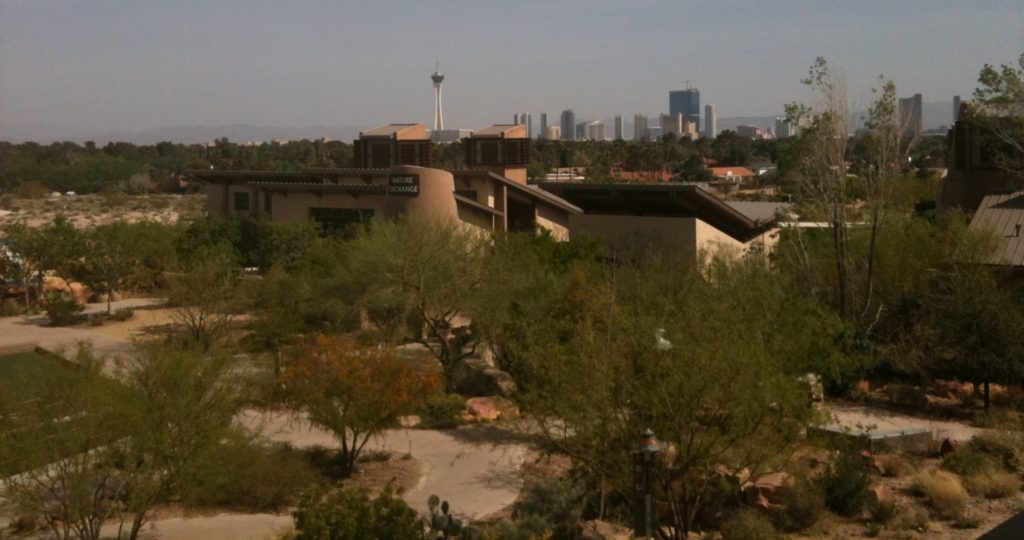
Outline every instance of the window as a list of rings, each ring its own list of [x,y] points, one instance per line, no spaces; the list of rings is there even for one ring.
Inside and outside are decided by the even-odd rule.
[[[272,193],[263,193],[264,201],[263,210],[265,214],[270,215],[272,214]]]
[[[374,211],[369,209],[327,208],[322,208],[314,207],[310,209],[310,218],[322,228],[323,232],[330,234],[343,234],[352,228],[352,226],[370,221],[374,215]]]
[[[386,168],[391,166],[391,145],[387,142],[382,143],[370,143],[369,148],[370,153],[369,160],[369,166],[373,168]]]
[[[476,141],[476,164],[485,165],[501,165],[501,143],[497,140],[492,141]]]
[[[235,211],[240,212],[248,212],[250,209],[250,194],[247,192],[235,192],[233,196],[234,198],[234,207]]]
[[[455,190],[455,194],[478,202],[477,194],[477,190]]]

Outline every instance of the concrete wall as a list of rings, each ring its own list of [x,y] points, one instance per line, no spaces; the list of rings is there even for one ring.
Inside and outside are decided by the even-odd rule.
[[[612,254],[626,256],[654,249],[676,254],[694,260],[699,256],[737,258],[748,252],[756,252],[766,255],[774,249],[779,236],[776,228],[746,242],[739,241],[698,218],[619,215],[579,214],[570,216],[570,230],[572,238],[586,235],[602,238]]]
[[[536,222],[538,226],[548,230],[556,241],[568,241],[570,238],[570,219],[568,214],[563,210],[558,209],[546,204],[540,203],[536,205]]]

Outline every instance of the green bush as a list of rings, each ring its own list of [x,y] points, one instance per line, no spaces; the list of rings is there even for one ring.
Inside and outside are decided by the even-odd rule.
[[[25,306],[13,298],[6,298],[0,302],[0,317],[9,317],[22,315],[27,312]]]
[[[887,500],[877,500],[870,504],[868,509],[872,520],[877,523],[888,523],[898,512],[898,508],[895,502]]]
[[[795,532],[803,530],[814,524],[825,507],[825,497],[821,487],[812,482],[804,480],[790,486],[786,486],[780,490],[780,501],[781,507],[775,515],[775,523],[779,530],[786,532]]]
[[[421,418],[420,427],[428,429],[443,429],[456,427],[461,422],[461,413],[465,406],[465,399],[457,394],[449,394],[439,393],[430,397],[418,408],[417,412]]]
[[[575,538],[583,509],[585,492],[582,486],[570,480],[554,478],[538,480],[527,486],[520,501],[515,504],[512,516],[518,520],[538,517],[549,525],[553,540]]]
[[[134,309],[130,307],[125,307],[116,309],[109,315],[109,319],[115,321],[125,321],[131,319],[134,315]]]
[[[50,291],[46,296],[46,312],[52,326],[65,326],[75,324],[81,321],[82,318],[80,314],[84,308],[65,294],[55,291]]]
[[[371,498],[364,488],[344,488],[331,491],[325,494],[320,489],[314,489],[306,493],[294,514],[295,540],[360,540],[369,539],[420,540],[422,536],[422,524],[416,512],[393,493],[389,486],[378,498]]]
[[[845,452],[839,455],[830,465],[821,478],[821,484],[825,494],[825,502],[826,506],[840,516],[849,517],[858,515],[873,498],[873,494],[870,490],[871,480],[860,457],[853,453]]]
[[[285,446],[265,447],[239,436],[226,441],[195,461],[203,466],[192,472],[187,480],[181,483],[180,499],[189,507],[226,507],[247,511],[276,511],[295,504],[303,491],[320,480],[312,466],[305,461],[300,453]]]
[[[749,509],[743,509],[731,519],[724,523],[720,531],[723,540],[774,540],[780,537],[770,522],[759,513]]]
[[[957,451],[947,454],[942,462],[942,467],[961,476],[970,476],[993,470],[996,466],[991,457],[976,450],[970,447],[968,447]]]
[[[484,527],[479,530],[465,536],[472,539],[489,540],[538,540],[556,538],[551,536],[552,532],[552,525],[541,517],[531,517],[517,520],[503,519],[493,524]]]
[[[916,408],[923,408],[928,405],[927,395],[922,389],[916,386],[904,384],[890,384],[886,386],[885,391],[892,403],[898,405]]]
[[[977,435],[970,441],[968,448],[990,456],[1007,469],[1013,471],[1020,471],[1024,466],[1024,434],[1019,432],[1001,431],[996,431]]]

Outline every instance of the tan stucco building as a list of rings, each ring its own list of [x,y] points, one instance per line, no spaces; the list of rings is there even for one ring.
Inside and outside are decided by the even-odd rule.
[[[465,140],[467,170],[448,171],[430,167],[433,160],[433,147],[426,127],[418,124],[392,124],[363,132],[354,145],[357,167],[292,171],[189,171],[189,177],[207,182],[207,212],[213,216],[271,219],[277,221],[315,221],[327,231],[340,230],[352,224],[377,219],[391,219],[406,214],[465,224],[491,231],[533,231],[538,227],[549,230],[555,238],[566,240],[569,236],[569,216],[581,210],[559,197],[526,184],[526,168],[529,158],[529,145],[524,126],[491,126],[478,131]]]
[[[655,183],[576,184],[552,183],[541,186],[581,208],[581,213],[570,216],[571,237],[590,236],[601,238],[613,253],[628,255],[650,250],[658,250],[695,259],[699,256],[723,256],[731,258],[749,254],[768,255],[778,243],[777,211],[784,210],[787,205],[779,203],[731,203],[719,199],[695,185],[679,183]]]

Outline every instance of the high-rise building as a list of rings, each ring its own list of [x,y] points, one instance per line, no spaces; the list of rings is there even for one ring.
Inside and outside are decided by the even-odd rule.
[[[562,140],[575,140],[576,129],[575,112],[571,109],[565,109],[561,114],[560,123]]]
[[[444,129],[442,110],[442,84],[445,77],[439,70],[439,62],[436,66],[435,72],[431,76],[435,94],[435,105],[433,129],[436,131]]]
[[[588,122],[581,122],[576,124],[575,131],[575,140],[586,140],[586,130]]]
[[[646,115],[638,114],[634,114],[634,134],[633,141],[643,141],[648,140],[648,118]]]
[[[660,115],[660,123],[662,137],[671,133],[679,137],[684,133],[684,124],[686,121],[683,113],[678,113],[665,115],[665,114]]]
[[[685,90],[670,91],[669,100],[669,114],[673,117],[680,113],[684,115],[684,120],[694,123],[699,129],[700,125],[700,97],[699,90],[695,88],[688,88]]]
[[[709,104],[705,106],[704,125],[704,136],[710,139],[712,139],[716,137],[718,133],[717,122],[717,111],[715,105]]]
[[[954,123],[959,120],[961,105],[961,99],[959,95],[953,96],[953,121]]]
[[[540,131],[537,138],[548,138],[548,130],[547,113],[540,113]]]
[[[922,104],[922,95],[918,93],[909,98],[900,98],[898,104],[898,116],[901,128],[905,137],[912,137],[920,135],[923,130]]]
[[[798,126],[786,121],[785,117],[775,117],[775,123],[774,134],[777,139],[785,139],[796,135],[799,130]]]
[[[544,137],[550,140],[559,140],[561,137],[561,130],[560,126],[548,126],[544,133]]]
[[[622,115],[618,114],[614,116],[614,140],[623,140],[624,136],[623,121]]]
[[[593,121],[586,124],[585,128],[586,130],[586,138],[590,140],[601,141],[605,141],[605,125],[599,121]]]
[[[520,118],[519,113],[514,113],[513,118],[513,125],[519,125],[520,123]]]
[[[532,113],[525,113],[525,123],[527,127],[527,139],[531,139],[533,135],[532,124]]]

